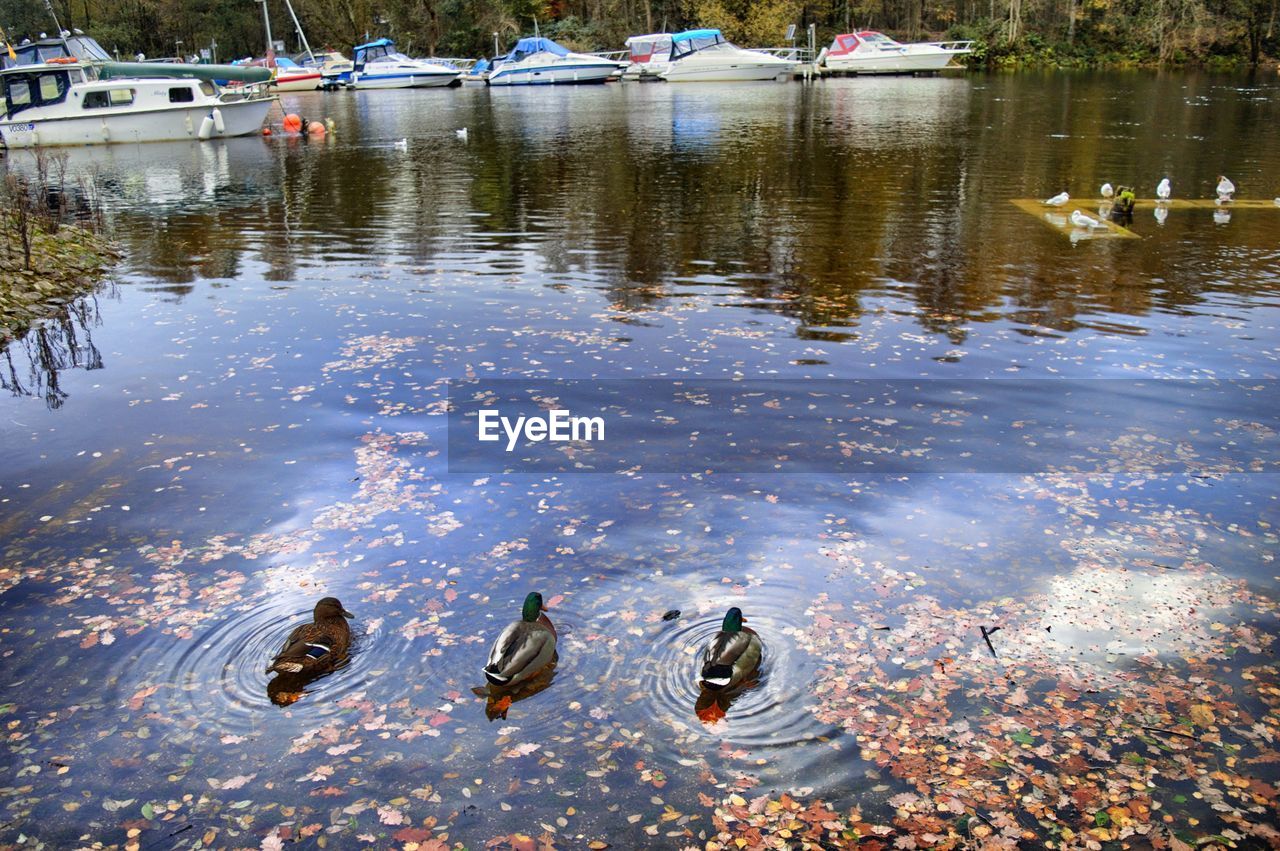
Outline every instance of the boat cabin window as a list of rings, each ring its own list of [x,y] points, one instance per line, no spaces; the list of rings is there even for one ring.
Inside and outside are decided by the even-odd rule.
[[[851,51],[857,48],[859,43],[857,37],[853,35],[843,35],[838,38],[838,43],[841,48],[846,51]]]
[[[672,40],[671,57],[674,60],[701,50],[722,45],[728,43],[719,32],[715,30],[714,34],[700,35],[679,40]]]
[[[189,86],[183,86],[179,87],[171,87],[168,92],[170,103],[188,103],[194,101],[194,89]]]
[[[880,33],[864,33],[861,37],[865,42],[876,45],[883,46],[890,46],[894,44],[893,40]]]
[[[199,86],[200,90],[204,95],[212,97],[216,94],[216,88],[214,83],[210,81],[200,81]]]
[[[83,108],[87,109],[102,108],[129,105],[134,101],[134,89],[121,89],[99,90],[86,93],[84,97]]]
[[[22,74],[10,74],[5,79],[5,91],[7,111],[10,116],[17,112],[30,107],[55,104],[65,100],[70,87],[69,73],[65,70]]]

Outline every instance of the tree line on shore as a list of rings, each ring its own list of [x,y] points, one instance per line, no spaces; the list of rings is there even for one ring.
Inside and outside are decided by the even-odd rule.
[[[293,7],[314,49],[326,44],[344,52],[369,37],[391,36],[410,55],[492,56],[495,38],[504,48],[538,24],[542,33],[578,50],[620,49],[627,35],[702,26],[721,28],[727,37],[748,46],[781,46],[788,24],[796,24],[801,42],[810,23],[815,26],[820,47],[836,33],[871,28],[908,40],[960,38],[975,40],[974,64],[995,67],[1026,65],[1066,66],[1199,64],[1220,67],[1263,63],[1280,49],[1280,0],[814,0],[412,0],[293,0]],[[241,0],[0,0],[0,23],[14,40],[54,31],[52,12],[64,28],[79,28],[96,37],[108,50],[154,57],[194,54],[215,44],[218,61],[265,53],[261,1]],[[301,47],[283,0],[267,0],[275,38],[284,40],[291,52]]]

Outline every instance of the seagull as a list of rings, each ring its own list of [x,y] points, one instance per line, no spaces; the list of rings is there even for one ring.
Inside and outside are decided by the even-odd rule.
[[[1171,195],[1171,185],[1169,179],[1166,177],[1161,180],[1156,189],[1157,197],[1161,200],[1168,200]]]
[[[468,141],[468,130],[464,127],[455,131],[457,138],[464,143]]]
[[[1113,198],[1114,192],[1112,185],[1108,182],[1103,184],[1100,189],[1101,197],[1108,199]]]
[[[1225,176],[1220,176],[1219,182],[1216,188],[1219,202],[1223,203],[1231,201],[1236,188],[1233,182]]]
[[[1085,214],[1078,210],[1074,210],[1071,214],[1070,219],[1072,224],[1076,227],[1094,229],[1092,228],[1106,228],[1105,224]]]
[[[1069,201],[1069,197],[1068,193],[1064,191],[1059,194],[1045,200],[1043,203],[1049,206],[1063,206]]]
[[[407,138],[403,138],[395,143],[393,147],[397,150],[403,151],[407,151],[408,147]]]

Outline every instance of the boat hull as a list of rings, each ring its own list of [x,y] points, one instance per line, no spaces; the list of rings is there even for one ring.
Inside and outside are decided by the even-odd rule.
[[[322,80],[322,74],[318,72],[304,74],[280,76],[271,82],[270,87],[277,92],[296,92],[311,91],[320,87]]]
[[[411,72],[400,74],[367,74],[359,73],[353,74],[348,84],[351,88],[362,89],[384,89],[407,88],[444,87],[458,84],[461,79],[460,73],[424,73]]]
[[[862,74],[899,74],[940,70],[948,66],[953,57],[966,55],[967,51],[910,51],[868,56],[827,57],[826,66],[828,70]]]
[[[102,111],[87,115],[0,121],[0,136],[9,148],[168,141],[198,139],[204,119],[212,113],[209,105],[199,105],[148,110]],[[268,97],[225,102],[216,105],[222,116],[224,127],[222,132],[213,131],[211,138],[224,138],[247,135],[258,131],[276,98]]]
[[[567,65],[548,64],[524,67],[506,68],[499,68],[492,72],[487,81],[490,86],[497,86],[604,83],[619,69],[615,62]]]
[[[695,64],[685,64],[690,60],[678,60],[670,64],[660,75],[667,82],[736,82],[765,81],[788,78],[794,74],[796,66],[792,63],[771,63],[763,64],[746,61],[714,62],[703,62]]]

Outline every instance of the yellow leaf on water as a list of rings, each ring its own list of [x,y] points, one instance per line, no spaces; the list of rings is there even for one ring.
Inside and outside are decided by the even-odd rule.
[[[1215,722],[1215,716],[1211,707],[1206,704],[1198,704],[1191,707],[1189,714],[1193,722],[1199,726],[1206,727],[1213,725]]]

